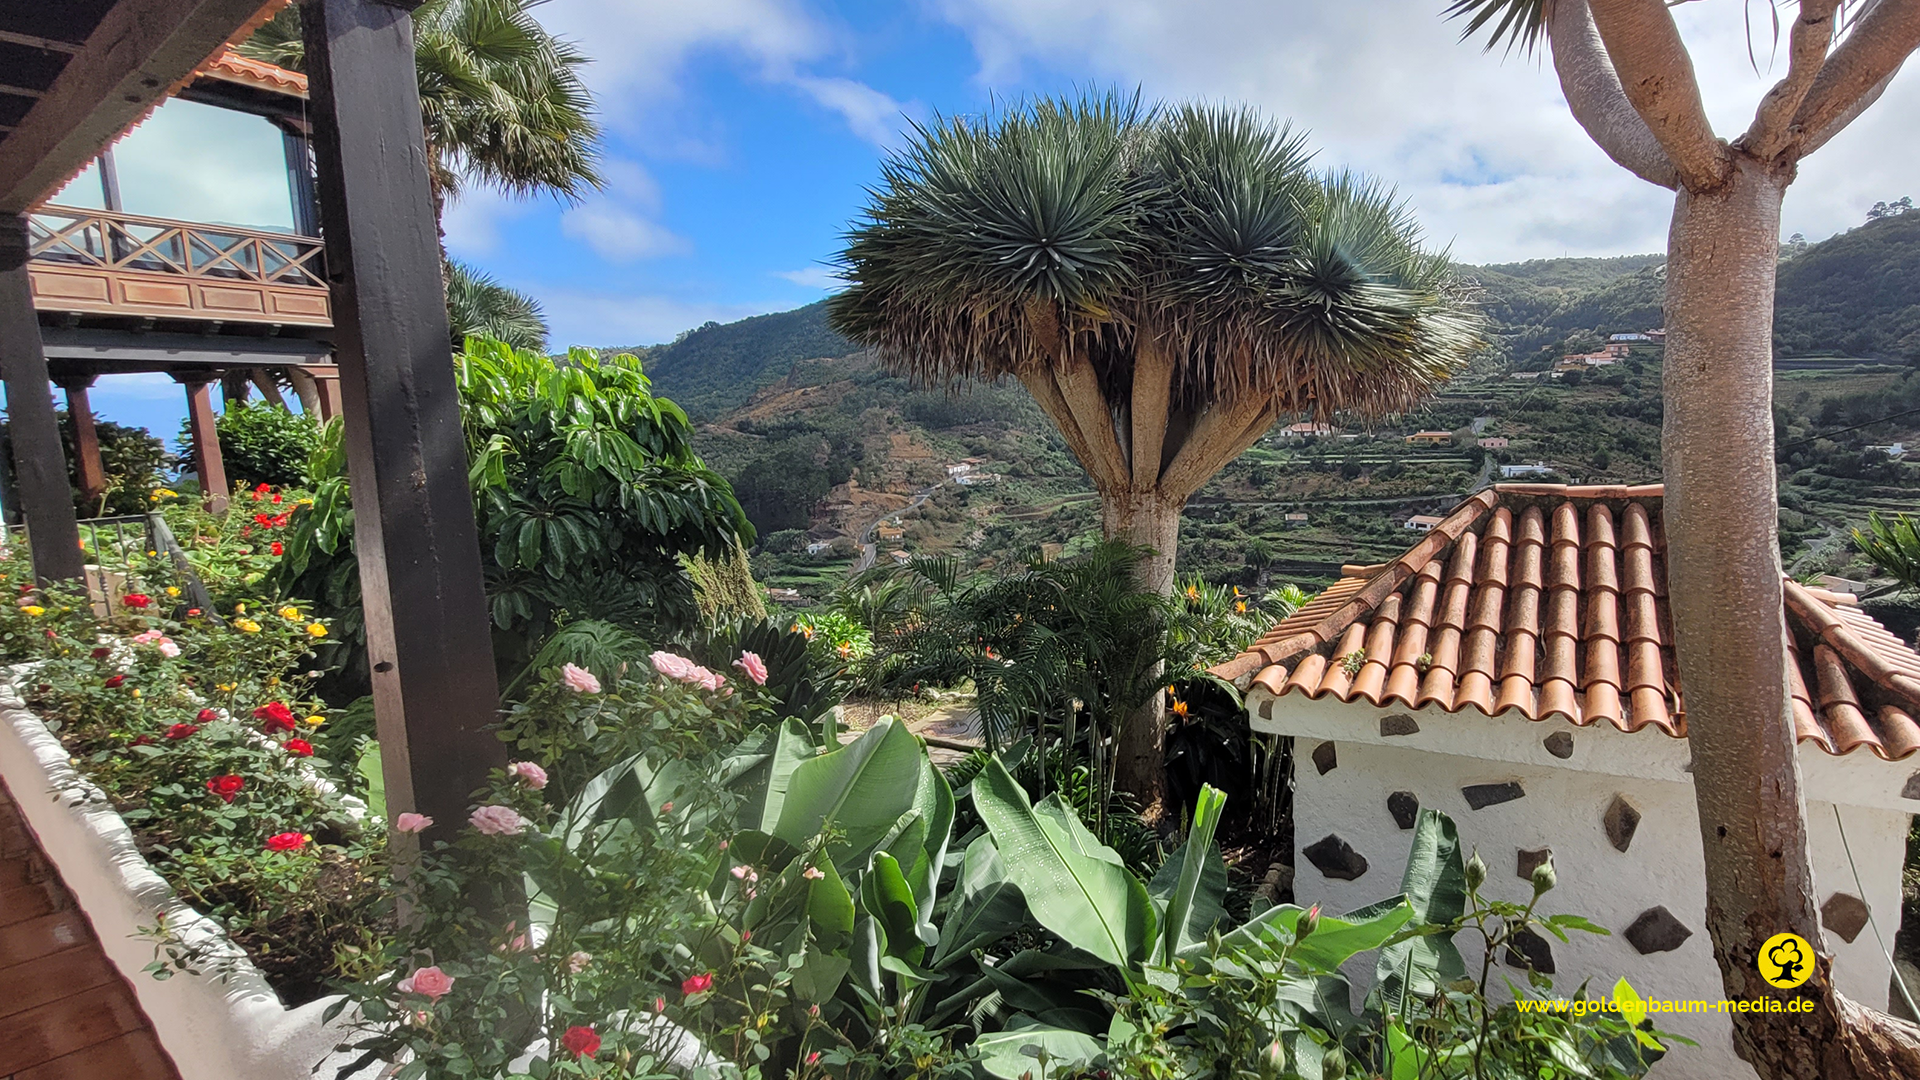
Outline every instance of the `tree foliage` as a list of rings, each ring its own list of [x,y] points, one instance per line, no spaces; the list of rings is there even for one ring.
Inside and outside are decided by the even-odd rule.
[[[490,275],[457,261],[450,260],[447,265],[446,293],[452,348],[458,352],[467,337],[473,336],[497,339],[515,348],[540,353],[546,352],[548,327],[539,303],[530,297],[502,284]]]
[[[222,461],[229,483],[249,487],[263,483],[274,487],[303,485],[309,460],[320,444],[320,427],[314,418],[263,402],[230,402],[215,423]],[[182,468],[195,467],[189,424],[183,420],[180,437]]]

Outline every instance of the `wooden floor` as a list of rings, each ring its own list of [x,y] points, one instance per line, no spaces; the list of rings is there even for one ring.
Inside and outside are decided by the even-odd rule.
[[[92,930],[21,817],[8,789],[0,782],[0,1080],[181,1080],[178,1071],[159,1043],[130,986],[107,958]]]

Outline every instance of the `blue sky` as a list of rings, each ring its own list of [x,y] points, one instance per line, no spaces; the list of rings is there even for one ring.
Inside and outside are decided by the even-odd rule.
[[[1550,67],[1465,46],[1440,15],[1446,0],[1101,0],[549,0],[539,17],[595,58],[586,75],[601,104],[609,189],[577,206],[509,201],[479,188],[466,193],[445,220],[450,252],[541,300],[552,323],[554,346],[653,344],[702,323],[794,307],[828,295],[826,266],[888,148],[899,145],[907,117],[980,112],[992,101],[1089,87],[1140,87],[1149,98],[1246,102],[1307,130],[1324,166],[1354,166],[1395,184],[1436,241],[1473,263],[1662,249],[1672,195],[1631,178],[1597,151],[1568,116]],[[1906,71],[1867,115],[1806,163],[1788,200],[1783,231],[1822,237],[1858,223],[1872,201],[1920,193],[1920,75]],[[1763,91],[1780,73],[1766,55],[1767,26],[1755,25],[1761,55],[1749,59],[1741,5],[1727,1],[1675,9],[1696,59],[1710,115],[1723,136],[1741,131]],[[102,415],[172,434],[183,412],[175,389],[109,380],[94,392]]]

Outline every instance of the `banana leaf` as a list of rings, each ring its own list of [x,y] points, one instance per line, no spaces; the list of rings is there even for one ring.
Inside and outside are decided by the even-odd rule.
[[[991,835],[983,835],[967,847],[956,882],[956,891],[940,931],[940,939],[929,966],[940,969],[978,949],[987,948],[1025,923],[1026,906],[1017,886],[1008,877]]]
[[[1100,1040],[1083,1032],[1046,1026],[1025,1017],[1016,1017],[1016,1026],[982,1036],[972,1044],[979,1056],[978,1065],[987,1075],[1007,1080],[1020,1080],[1024,1077],[1067,1075],[1099,1058],[1104,1049]]]
[[[1291,945],[1290,958],[1308,972],[1334,972],[1350,957],[1382,946],[1414,918],[1414,909],[1402,897],[1390,902],[1344,916],[1322,915],[1316,929],[1302,942],[1293,944],[1297,925],[1305,910],[1292,904],[1273,906],[1221,938],[1222,952],[1258,945],[1275,948]],[[1184,949],[1181,954],[1189,959],[1204,955],[1207,946],[1203,940]]]
[[[1037,813],[1024,790],[996,759],[974,780],[973,795],[976,808],[993,837],[1009,878],[1018,886],[1036,920],[1067,943],[1089,953],[1125,973],[1131,973],[1148,954],[1154,942],[1156,915],[1144,885],[1121,865],[1118,855],[1094,841],[1084,828],[1063,827],[1060,820],[1077,821],[1056,796],[1042,805],[1052,809]]]
[[[1466,892],[1464,868],[1456,826],[1448,815],[1424,808],[1419,813],[1402,886],[1403,897],[1412,910],[1414,925],[1445,925],[1461,917],[1465,909]],[[1374,1001],[1403,1016],[1408,998],[1428,998],[1440,988],[1467,975],[1465,962],[1449,933],[1415,936],[1383,948],[1376,963]]]
[[[922,746],[898,721],[884,717],[855,741],[836,750],[799,762],[793,769],[771,834],[799,848],[832,826],[842,835],[828,850],[837,865],[864,866],[867,857],[913,805],[926,755]]]
[[[1210,862],[1221,862],[1213,846],[1214,835],[1223,813],[1226,795],[1209,785],[1203,785],[1197,801],[1187,841],[1182,849],[1175,878],[1165,899],[1160,940],[1154,952],[1154,963],[1169,965],[1183,946],[1204,939],[1211,922],[1195,936],[1190,925],[1198,907],[1208,907],[1224,916],[1221,904],[1225,889],[1225,867],[1221,865],[1217,879],[1218,891],[1202,895],[1201,888]]]

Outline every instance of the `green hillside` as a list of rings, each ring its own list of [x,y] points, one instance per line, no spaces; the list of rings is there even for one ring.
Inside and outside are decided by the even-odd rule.
[[[679,402],[696,420],[707,420],[745,404],[755,392],[784,376],[796,361],[844,356],[855,351],[854,345],[827,327],[825,300],[793,310],[757,316],[728,324],[710,322],[679,337],[672,343],[656,346],[607,349],[602,352],[634,352],[643,356],[655,390]]]
[[[1832,352],[1850,356],[1920,360],[1920,210],[1880,219],[1811,246],[1780,264],[1775,329],[1776,348],[1783,355],[1805,355]]]

